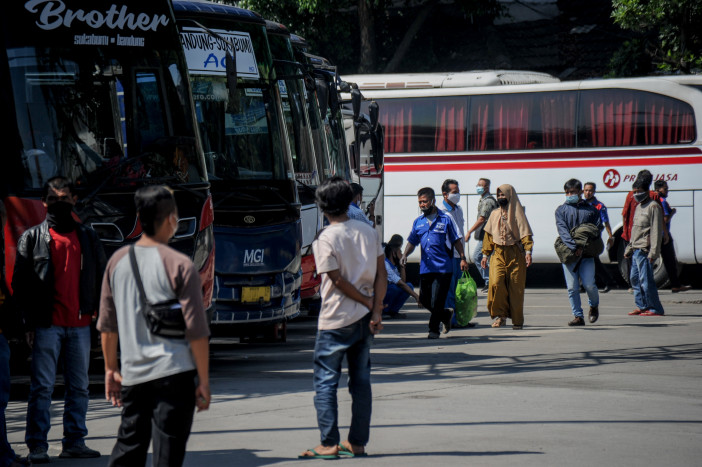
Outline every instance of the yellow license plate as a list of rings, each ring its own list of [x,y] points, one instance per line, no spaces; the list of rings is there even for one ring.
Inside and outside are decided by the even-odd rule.
[[[265,302],[270,301],[271,292],[269,287],[242,287],[241,301],[245,303],[258,303],[261,298]]]

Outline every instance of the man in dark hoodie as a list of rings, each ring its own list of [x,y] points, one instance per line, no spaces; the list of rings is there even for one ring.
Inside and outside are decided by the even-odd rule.
[[[12,285],[14,302],[23,311],[28,344],[32,348],[31,381],[28,404],[25,441],[30,451],[28,458],[32,464],[49,462],[47,437],[50,427],[50,407],[59,359],[63,358],[63,373],[66,387],[63,420],[62,458],[83,458],[100,457],[100,452],[88,448],[85,444],[87,429],[85,422],[89,399],[88,376],[91,336],[91,323],[99,305],[99,292],[106,261],[104,250],[94,229],[75,221],[72,211],[77,200],[72,183],[64,177],[58,176],[48,180],[44,186],[42,202],[47,211],[46,220],[24,232],[18,242]]]

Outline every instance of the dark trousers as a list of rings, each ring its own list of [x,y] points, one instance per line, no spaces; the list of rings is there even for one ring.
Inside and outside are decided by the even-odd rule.
[[[193,421],[195,405],[196,371],[190,371],[131,386],[123,386],[122,391],[122,401],[123,405],[121,423],[118,432],[118,439],[113,449],[108,465],[130,467],[145,466],[149,444],[153,439],[153,466],[182,466],[186,450],[186,444]]]
[[[596,284],[598,288],[603,288],[608,285],[613,288],[616,284],[616,283],[611,276],[607,270],[604,266],[599,257],[594,257],[595,265],[595,276]]]
[[[423,306],[431,312],[431,316],[429,322],[429,332],[434,332],[438,333],[440,329],[440,323],[449,321],[451,315],[449,311],[444,308],[446,300],[449,290],[453,273],[426,273],[420,275],[420,299]]]
[[[670,282],[671,288],[680,288],[681,284],[677,272],[677,262],[673,239],[669,234],[669,241],[667,244],[663,244],[661,248],[661,256]]]

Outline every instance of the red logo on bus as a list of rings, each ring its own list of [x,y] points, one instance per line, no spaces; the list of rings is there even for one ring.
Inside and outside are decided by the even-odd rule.
[[[605,172],[603,178],[603,182],[608,188],[613,189],[617,187],[621,181],[621,177],[618,171],[614,169],[610,169]]]

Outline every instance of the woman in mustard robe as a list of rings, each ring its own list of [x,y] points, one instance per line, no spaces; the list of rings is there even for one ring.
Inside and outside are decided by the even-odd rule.
[[[530,266],[532,261],[531,255],[533,247],[532,232],[523,208],[512,185],[504,184],[497,189],[496,197],[500,207],[492,211],[484,229],[485,233],[482,250],[483,254],[481,266],[486,267],[489,256],[489,286],[487,307],[493,320],[492,328],[504,326],[508,317],[512,320],[513,329],[522,329],[524,321],[523,312],[524,293],[526,277],[526,268]]]

